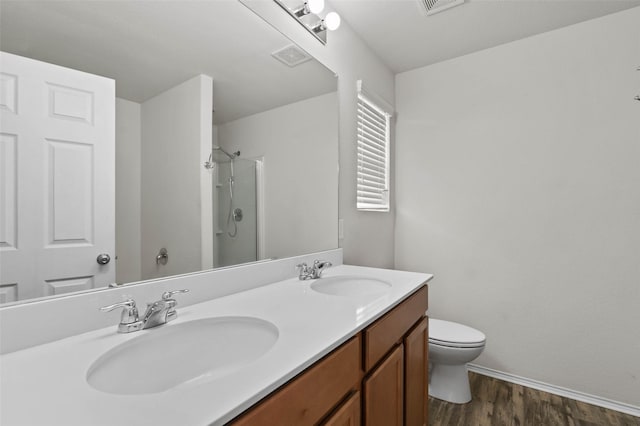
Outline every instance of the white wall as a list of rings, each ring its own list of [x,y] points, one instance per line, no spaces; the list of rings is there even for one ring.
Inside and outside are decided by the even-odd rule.
[[[633,9],[398,75],[397,79],[397,186],[396,267],[403,269],[432,272],[436,278],[430,288],[431,316],[466,323],[487,333],[487,348],[476,364],[640,407],[640,104],[632,98],[640,92],[640,8]]]
[[[116,173],[116,253],[117,257],[116,266],[116,282],[123,283],[141,280],[141,200],[141,172],[140,168],[141,154],[141,113],[140,104],[116,97]]]
[[[338,144],[336,138],[338,126],[337,97],[335,93],[331,93],[270,110],[218,126],[219,143],[229,152],[241,151],[241,158],[264,158],[265,236],[265,258],[278,258],[323,250],[337,245],[338,205],[336,189],[338,185]],[[220,223],[226,222],[226,214],[220,218]]]
[[[339,29],[329,33],[327,45],[322,45],[274,2],[269,0],[240,0],[259,15],[338,75],[338,91],[340,118],[339,132],[340,146],[339,157],[340,165],[339,188],[339,215],[344,221],[344,238],[339,242],[344,251],[344,259],[347,264],[393,268],[394,244],[394,225],[395,209],[388,213],[372,212],[357,212],[356,207],[356,80],[362,79],[369,90],[376,93],[390,104],[394,105],[394,76],[390,70],[368,47],[344,19]],[[331,11],[331,6],[328,1],[325,11]],[[392,192],[392,204],[394,196]]]
[[[212,170],[204,168],[204,164],[208,159],[212,151],[214,137],[212,119],[213,102],[212,93],[207,94],[204,87],[200,99],[200,126],[208,126],[208,131],[201,127],[200,150],[200,159],[198,165],[200,180],[200,223],[201,259],[200,268],[204,270],[214,268],[214,262],[214,182]],[[213,83],[211,79],[207,77],[211,82],[211,88]]]
[[[142,218],[142,277],[145,279],[201,270],[202,237],[201,208],[201,177],[204,159],[201,161],[202,144],[210,146],[212,135],[212,78],[200,75],[160,94],[142,104],[142,182],[141,187],[142,199],[141,210]],[[155,259],[161,247],[168,249],[169,261],[167,265],[156,265]]]

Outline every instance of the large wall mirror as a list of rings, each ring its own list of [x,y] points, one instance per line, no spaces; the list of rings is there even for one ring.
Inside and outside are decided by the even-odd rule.
[[[338,109],[336,76],[237,0],[175,1],[1,1],[0,6],[1,93],[0,100],[0,303],[7,303],[95,289],[215,268],[336,248],[338,244]]]

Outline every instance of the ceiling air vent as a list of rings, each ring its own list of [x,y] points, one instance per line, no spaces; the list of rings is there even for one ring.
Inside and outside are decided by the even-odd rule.
[[[272,53],[272,56],[281,62],[291,67],[299,65],[313,58],[305,52],[296,45],[293,44]]]
[[[456,6],[463,4],[465,0],[421,0],[427,11],[427,15],[432,15],[441,12],[450,8]]]

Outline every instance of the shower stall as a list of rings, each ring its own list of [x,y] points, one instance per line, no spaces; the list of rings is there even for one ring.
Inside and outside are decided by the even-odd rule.
[[[209,159],[204,166],[212,171],[213,187],[213,225],[214,233],[213,256],[213,267],[219,267],[255,261],[259,259],[259,228],[258,211],[261,162],[257,160],[241,158],[240,151],[230,152],[218,146],[214,145]]]

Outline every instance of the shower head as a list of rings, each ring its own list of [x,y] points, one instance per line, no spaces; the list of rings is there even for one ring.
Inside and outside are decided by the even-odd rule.
[[[219,146],[215,145],[213,145],[213,151],[220,151],[225,154],[228,158],[232,160],[239,156],[240,156],[240,151],[232,152],[234,153],[229,153]]]

